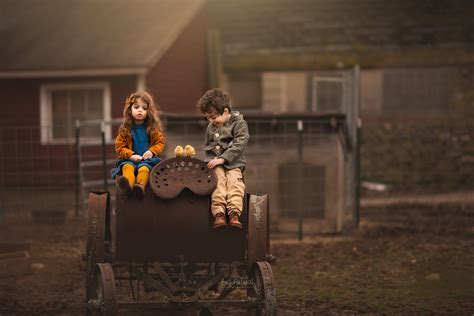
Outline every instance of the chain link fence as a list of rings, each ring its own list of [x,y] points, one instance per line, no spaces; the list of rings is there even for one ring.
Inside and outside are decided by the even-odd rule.
[[[357,169],[350,146],[350,130],[346,129],[344,116],[331,115],[293,116],[246,116],[251,135],[246,154],[248,163],[244,176],[248,192],[270,194],[271,226],[273,236],[293,236],[338,231],[355,225],[354,207],[357,203],[356,189],[348,190],[346,184],[356,188],[357,182],[348,183],[348,170]],[[474,189],[474,126],[472,117],[426,121],[381,121],[365,123],[361,135],[361,191],[363,199],[404,199],[408,196],[423,196],[435,202],[444,194],[462,193],[467,198]],[[80,159],[78,159],[78,147],[75,140],[61,144],[42,143],[39,135],[45,132],[39,127],[0,128],[0,220],[4,222],[55,222],[70,217],[86,215],[85,198],[89,190],[104,190],[103,151],[105,155],[108,190],[114,193],[116,184],[108,175],[116,160],[111,138],[102,149],[100,138],[83,140]],[[199,117],[183,117],[165,116],[167,146],[163,157],[172,157],[174,146],[190,144],[197,148],[197,158],[203,158],[202,146],[206,121]],[[111,122],[111,130],[116,131],[120,121]],[[298,131],[298,121],[303,129]]]
[[[349,159],[350,139],[344,115],[301,115],[297,116],[279,115],[263,116],[246,116],[251,136],[246,152],[248,163],[244,175],[248,192],[268,193],[270,197],[271,229],[274,236],[292,236],[333,232],[354,226],[353,209],[356,197],[353,190],[349,195],[346,186],[348,163],[354,168],[354,161]],[[85,198],[89,190],[104,190],[104,171],[107,176],[107,187],[114,195],[115,183],[110,177],[110,169],[114,166],[115,156],[112,139],[106,139],[103,147],[99,134],[94,137],[80,138],[53,144],[40,138],[41,131],[39,127],[0,128],[0,164],[1,168],[0,183],[0,209],[3,221],[44,222],[61,221],[61,216],[85,216],[86,212]],[[207,122],[200,116],[171,116],[163,116],[167,144],[163,158],[173,157],[174,146],[192,144],[197,150],[197,158],[204,158],[202,146]],[[120,123],[117,121],[102,123],[102,130],[111,127],[114,135]],[[90,123],[82,122],[79,128],[89,128]]]

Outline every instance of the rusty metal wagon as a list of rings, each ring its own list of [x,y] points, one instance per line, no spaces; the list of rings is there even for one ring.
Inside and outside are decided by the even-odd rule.
[[[210,198],[217,182],[214,171],[209,169],[204,161],[191,157],[178,157],[161,161],[151,170],[150,185],[146,188],[144,200],[139,200],[128,196],[117,187],[115,209],[111,208],[110,198],[107,192],[90,192],[88,204],[89,212],[86,254],[86,290],[88,314],[114,315],[123,310],[135,313],[158,312],[167,310],[180,311],[209,311],[214,308],[235,309],[258,315],[275,315],[277,307],[274,282],[269,253],[269,212],[267,195],[246,193],[241,218],[243,230],[227,226],[217,231],[212,228],[213,219],[210,210]]]

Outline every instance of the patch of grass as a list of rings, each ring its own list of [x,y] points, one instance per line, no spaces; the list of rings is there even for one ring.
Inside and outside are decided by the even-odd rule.
[[[282,253],[290,256],[279,257],[277,264],[273,266],[277,287],[277,295],[280,305],[287,307],[291,306],[297,310],[307,310],[309,305],[320,312],[351,311],[362,313],[419,313],[423,314],[438,313],[458,313],[472,312],[474,307],[474,250],[471,243],[446,252],[448,245],[427,246],[423,243],[417,244],[416,240],[406,240],[401,238],[397,240],[357,240],[353,243],[349,242],[332,243],[325,246],[299,245],[280,245],[276,248],[288,247],[293,249],[280,249]],[[425,279],[429,273],[439,273],[440,281],[430,281]]]

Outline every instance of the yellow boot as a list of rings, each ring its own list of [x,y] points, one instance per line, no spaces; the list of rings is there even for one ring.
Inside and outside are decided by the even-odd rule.
[[[133,185],[133,191],[135,195],[138,199],[143,199],[144,197],[145,192],[144,191],[146,186],[148,182],[149,176],[150,171],[148,167],[144,166],[143,166],[138,169],[138,172],[135,185]]]
[[[131,196],[132,192],[132,187],[135,181],[135,169],[133,165],[129,164],[126,164],[122,166],[122,176],[119,176],[117,179],[118,186],[123,190],[124,190],[127,196]]]

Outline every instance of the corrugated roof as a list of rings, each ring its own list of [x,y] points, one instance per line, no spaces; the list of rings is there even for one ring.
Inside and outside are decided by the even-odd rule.
[[[201,7],[205,0],[36,0],[0,0],[0,41],[2,45],[0,52],[0,72],[45,70],[52,71],[57,70],[132,69],[140,69],[152,67],[170,46],[184,28]]]
[[[267,64],[271,67],[271,62],[279,62],[280,66],[317,65],[319,60],[324,67],[324,61],[332,63],[340,59],[352,62],[364,62],[369,64],[378,56],[385,56],[385,62],[405,62],[411,53],[412,60],[422,62],[427,52],[433,54],[428,57],[439,62],[448,61],[453,58],[448,52],[455,52],[458,60],[465,58],[474,62],[474,0],[272,0],[211,0],[209,6],[214,26],[220,30],[220,40],[222,47],[224,66],[228,68],[251,67],[253,63]]]

